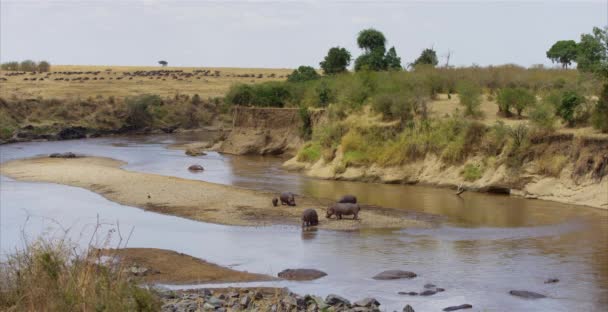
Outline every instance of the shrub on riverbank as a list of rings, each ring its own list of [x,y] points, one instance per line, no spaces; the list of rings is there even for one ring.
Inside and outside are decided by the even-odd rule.
[[[127,279],[126,275],[122,272],[119,266],[107,266],[102,264],[100,256],[92,253],[94,249],[79,254],[71,244],[64,240],[41,240],[29,244],[23,249],[9,255],[6,261],[0,264],[0,310],[9,311],[158,311],[160,307],[160,301],[151,292],[139,287]]]

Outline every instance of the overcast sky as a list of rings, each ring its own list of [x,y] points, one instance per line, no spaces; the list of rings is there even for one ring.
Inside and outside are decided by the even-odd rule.
[[[540,63],[551,65],[544,52],[557,40],[566,39],[578,40],[581,33],[591,32],[593,26],[605,26],[608,22],[608,0],[594,1],[479,1],[475,2],[449,1],[243,1],[171,1],[167,0],[63,1],[14,1],[0,0],[0,60],[48,60],[53,64],[156,65],[158,60],[164,59],[174,66],[275,67],[317,66],[331,46],[345,46],[355,58],[361,53],[356,44],[356,35],[361,29],[373,27],[383,32],[387,38],[389,47],[394,45],[404,64],[412,62],[424,48],[434,47],[443,64],[448,50],[452,51],[451,65],[483,65],[513,63],[527,66]]]

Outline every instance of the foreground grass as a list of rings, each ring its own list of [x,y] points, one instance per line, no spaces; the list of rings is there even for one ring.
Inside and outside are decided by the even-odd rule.
[[[104,265],[102,259],[98,253],[90,252],[92,249],[80,253],[68,242],[64,240],[55,241],[42,239],[27,245],[23,250],[19,250],[8,256],[8,260],[0,264],[0,310],[5,311],[140,311],[160,311],[160,302],[151,291],[139,287],[133,282],[128,279],[119,266]]]

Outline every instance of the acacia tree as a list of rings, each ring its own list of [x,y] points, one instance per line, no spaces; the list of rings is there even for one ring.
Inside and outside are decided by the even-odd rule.
[[[546,52],[546,56],[554,63],[560,63],[563,68],[567,68],[571,63],[571,62],[575,60],[577,56],[577,43],[573,40],[561,40],[553,44],[551,48]]]
[[[419,65],[430,65],[435,66],[438,64],[438,60],[436,52],[433,48],[429,49],[427,48],[422,51],[420,56],[415,60],[413,64],[414,66]]]
[[[159,63],[162,67],[166,67],[168,64],[168,62],[164,60],[160,60],[159,62],[158,60],[158,65]]]
[[[386,48],[386,37],[379,31],[371,28],[369,29],[365,29],[360,32],[357,39],[357,43],[360,48],[364,50],[364,53],[355,60],[355,70],[369,70],[378,71],[390,69],[401,69],[401,62],[393,46],[385,56]]]
[[[347,67],[350,65],[351,59],[351,55],[349,51],[344,48],[338,47],[332,47],[328,52],[324,59],[324,61],[320,62],[320,66],[323,70],[324,74],[327,75],[342,73],[347,71]]]

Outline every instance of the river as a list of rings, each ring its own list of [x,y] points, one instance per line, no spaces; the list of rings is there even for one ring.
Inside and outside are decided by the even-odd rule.
[[[275,157],[253,157],[221,155],[213,152],[198,158],[185,156],[183,151],[168,149],[168,144],[193,139],[187,136],[163,135],[12,144],[0,146],[0,161],[68,151],[118,159],[126,162],[125,169],[265,190],[284,191],[321,198],[336,198],[345,193],[356,194],[362,203],[419,211],[442,216],[440,226],[431,229],[369,230],[344,232],[326,231],[302,231],[299,227],[287,226],[255,227],[224,226],[153,213],[115,203],[84,189],[55,184],[19,182],[2,176],[0,183],[0,249],[3,257],[22,244],[24,236],[31,239],[39,235],[63,235],[65,229],[73,240],[87,243],[98,219],[103,225],[101,232],[118,227],[124,237],[133,229],[128,246],[171,249],[236,269],[273,275],[286,268],[316,268],[329,273],[325,278],[307,282],[273,282],[246,284],[288,287],[294,292],[324,295],[335,293],[354,300],[369,296],[377,297],[386,311],[400,310],[407,302],[418,311],[438,311],[447,306],[471,303],[474,311],[602,311],[608,306],[608,211],[599,209],[498,195],[466,193],[460,198],[450,190],[418,186],[390,185],[310,179],[281,169],[282,159]],[[401,269],[416,272],[418,277],[410,280],[374,281],[371,276],[388,269]],[[421,291],[425,283],[432,283],[447,290],[430,297],[398,296],[397,291]],[[525,300],[507,294],[512,289],[530,290],[547,295],[547,299]],[[193,163],[202,164],[206,170],[201,173],[192,173],[185,169]],[[544,284],[548,278],[558,278],[560,283]],[[201,285],[169,286],[175,288],[196,287]]]

